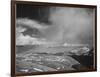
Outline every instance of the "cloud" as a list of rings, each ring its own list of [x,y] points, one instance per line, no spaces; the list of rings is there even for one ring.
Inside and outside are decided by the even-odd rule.
[[[38,29],[41,33],[42,34],[43,33],[44,35],[44,30],[48,28],[47,24],[46,26],[44,26],[41,24],[40,24],[36,21],[30,19],[24,18],[19,18],[17,19],[16,20],[16,45],[43,45],[50,46],[55,44],[56,43],[48,40],[46,40],[48,39],[44,37],[36,38],[35,36],[33,37],[29,35],[25,35],[22,33],[26,31],[27,29],[28,31],[28,28],[34,29],[34,28]],[[35,35],[34,32],[33,35]],[[44,23],[44,25],[45,25],[45,24]]]
[[[95,16],[94,18],[95,14],[94,9],[85,8],[81,8],[67,7],[53,7],[53,9],[51,8],[49,19],[49,21],[51,21],[53,25],[56,25],[54,26],[59,27],[58,30],[59,28],[59,32],[63,34],[61,35],[60,33],[59,35],[57,38],[61,38],[59,37],[63,36],[62,38],[63,42],[74,43],[87,43],[92,44],[93,40],[93,28],[95,25]]]
[[[47,27],[48,26],[44,26],[38,22],[34,20],[26,18],[17,18],[16,21],[17,26],[22,26],[32,28],[36,28],[40,30],[42,29],[46,29]]]
[[[46,44],[45,40],[36,38],[34,37],[32,37],[28,35],[24,36],[21,32],[18,38],[17,36],[16,43],[16,45],[35,45]]]
[[[21,32],[18,37],[16,39],[16,45],[46,45],[48,48],[48,46],[57,45],[56,42],[49,41],[44,38],[38,38],[32,37],[28,35],[24,36]]]
[[[92,46],[93,38],[93,27],[95,24],[94,17],[95,19],[94,15],[95,17],[94,9],[84,8],[79,8],[67,7],[69,8],[61,7],[51,7],[50,10],[50,15],[48,17],[49,21],[53,24],[50,24],[40,23],[34,20],[26,18],[18,18],[16,21],[16,25],[17,23],[16,27],[19,28],[16,34],[20,35],[16,38],[18,38],[17,43],[24,44],[32,44],[30,45],[39,44],[46,44],[50,45],[61,44],[68,42],[66,43],[84,43],[91,44]],[[26,28],[28,27],[32,29],[36,28],[37,29],[38,29],[43,37],[41,39],[29,36],[25,36],[21,33],[23,32],[28,29]],[[20,26],[21,28],[18,27]],[[46,40],[43,40],[44,39]]]

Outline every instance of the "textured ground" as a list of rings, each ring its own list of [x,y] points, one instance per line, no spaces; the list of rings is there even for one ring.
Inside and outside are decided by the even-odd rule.
[[[30,47],[29,45],[29,50],[26,50],[26,52],[24,52],[25,50],[25,46],[24,48],[22,47],[16,50],[21,50],[22,52],[16,54],[16,72],[18,73],[22,73],[22,72],[26,73],[29,72],[27,73],[32,72],[43,72],[58,71],[66,71],[77,70],[81,70],[83,68],[87,68],[79,61],[81,60],[79,56],[78,60],[77,58],[75,58],[77,54],[74,53],[74,54],[67,52],[62,52],[64,51],[60,52],[51,53],[49,52],[50,53],[41,52],[32,52],[32,50],[35,51],[32,49]],[[55,49],[58,50],[58,49],[59,48]],[[82,54],[83,53],[79,54],[82,55]],[[50,51],[50,48],[49,49]],[[54,49],[53,50],[54,52]],[[88,57],[87,58],[88,60]]]

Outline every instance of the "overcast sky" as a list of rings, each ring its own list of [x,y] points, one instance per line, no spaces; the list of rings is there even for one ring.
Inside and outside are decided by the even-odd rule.
[[[93,38],[93,28],[95,25],[95,14],[94,9],[84,8],[65,7],[47,7],[49,8],[43,7],[35,7],[27,5],[19,5],[21,6],[17,6],[17,21],[19,22],[16,22],[17,26],[16,25],[17,30],[19,26],[21,26],[20,30],[23,32],[28,31],[26,32],[27,34],[30,30],[30,33],[28,33],[33,35],[33,37],[29,35],[24,35],[19,31],[20,38],[24,37],[21,41],[21,43],[24,39],[28,38],[28,43],[29,42],[30,39],[31,41],[35,39],[35,41],[38,40],[39,42],[41,41],[40,38],[41,38],[44,43],[49,42],[50,44],[50,40],[52,42],[62,43],[66,42],[67,43],[79,43],[92,44]],[[34,28],[38,29],[37,31],[38,33],[36,34],[42,37],[36,38],[35,37],[34,33]],[[31,31],[32,29],[33,31]],[[26,42],[25,40],[24,42]]]

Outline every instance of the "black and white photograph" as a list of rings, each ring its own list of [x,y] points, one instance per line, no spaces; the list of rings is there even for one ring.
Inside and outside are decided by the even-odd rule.
[[[15,70],[16,74],[24,74],[33,73],[31,74],[39,73],[58,72],[70,72],[88,71],[90,70],[91,71],[96,69],[96,30],[96,10],[95,6],[75,6],[67,6],[71,4],[58,4],[37,2],[29,3],[22,3],[18,2],[20,3],[16,3],[15,10],[15,25],[12,26],[15,26],[15,51],[12,52],[15,52]]]

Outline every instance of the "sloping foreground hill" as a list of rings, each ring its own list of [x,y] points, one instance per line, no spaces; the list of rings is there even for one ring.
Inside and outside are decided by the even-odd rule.
[[[88,67],[84,66],[84,64],[85,62],[86,64],[87,60],[89,61],[87,62],[91,61],[87,59],[91,58],[87,55],[87,57],[83,55],[75,54],[74,55],[72,51],[70,54],[70,50],[71,52],[74,48],[75,51],[81,47],[68,47],[70,48],[66,47],[68,48],[64,47],[54,47],[46,49],[45,48],[41,49],[43,48],[40,48],[38,53],[38,50],[38,49],[36,48],[32,46],[28,46],[30,47],[21,47],[21,50],[20,47],[17,51],[22,51],[18,53],[19,52],[16,52],[16,72],[19,73],[34,72],[43,72],[58,71],[65,71],[78,70],[82,70],[84,67],[84,69]],[[81,52],[83,52],[82,49]],[[83,60],[84,63],[82,63]],[[91,66],[90,63],[89,66]],[[35,49],[36,49],[37,49],[36,51]],[[46,51],[43,51],[44,50]],[[85,57],[87,58],[84,58]]]

